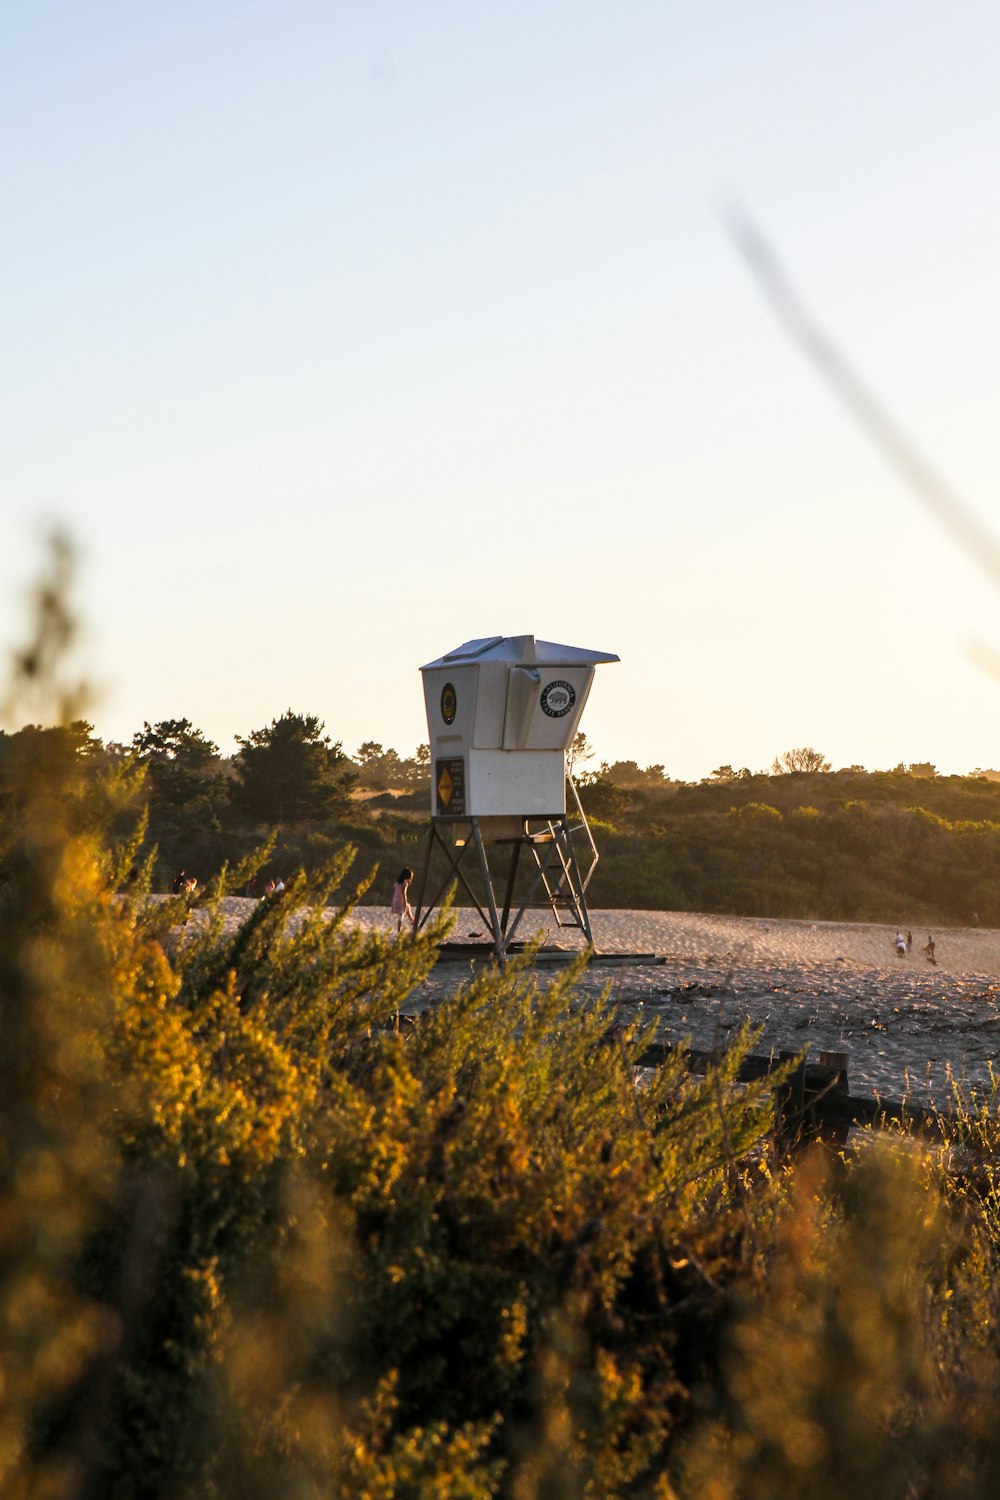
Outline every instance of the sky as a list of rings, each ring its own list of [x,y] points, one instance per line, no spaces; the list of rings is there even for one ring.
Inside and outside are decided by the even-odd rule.
[[[0,646],[17,646],[48,527],[63,525],[78,545],[79,662],[94,690],[89,715],[102,737],[127,741],[145,721],[187,717],[223,749],[288,710],[318,715],[349,752],[371,739],[409,754],[427,735],[418,667],[472,637],[519,633],[620,654],[621,663],[600,668],[582,725],[600,760],[634,759],[690,781],[725,763],[758,771],[790,746],[815,746],[837,766],[932,762],[948,773],[1000,765],[1000,681],[975,664],[975,643],[1000,651],[998,584],[929,514],[780,324],[727,227],[735,205],[758,225],[815,318],[932,465],[988,527],[1000,530],[1000,342],[999,9],[988,3],[875,0],[659,0],[414,3],[39,0],[0,7]]]

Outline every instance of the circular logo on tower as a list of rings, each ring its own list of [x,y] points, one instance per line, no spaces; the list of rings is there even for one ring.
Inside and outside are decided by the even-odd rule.
[[[572,685],[564,680],[554,680],[546,685],[542,692],[540,701],[543,712],[548,716],[554,718],[560,718],[566,715],[574,705],[576,700],[576,693]]]
[[[446,725],[451,725],[454,721],[457,710],[457,696],[453,684],[448,681],[442,688],[440,703],[441,716]]]

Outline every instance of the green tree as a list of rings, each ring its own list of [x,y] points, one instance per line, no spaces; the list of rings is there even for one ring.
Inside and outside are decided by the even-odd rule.
[[[586,775],[577,782],[582,807],[587,817],[610,823],[617,823],[625,814],[629,805],[628,791],[612,782],[603,772]]]
[[[818,751],[810,747],[801,747],[787,750],[774,759],[772,766],[772,774],[784,774],[818,772],[827,772],[831,770],[831,762]]]
[[[385,752],[381,743],[367,740],[360,745],[354,758],[363,772],[370,767],[378,764],[383,759]]]
[[[391,748],[387,750],[379,742],[367,741],[360,745],[354,759],[360,769],[359,776],[360,785],[376,790],[383,791],[401,785],[403,779],[402,768],[403,764],[397,752]]]
[[[230,795],[237,810],[256,824],[274,824],[335,818],[347,812],[358,772],[344,752],[340,742],[333,743],[323,732],[325,725],[316,716],[296,714],[290,709],[266,728],[252,731],[246,738],[236,737],[240,748],[235,758],[235,777]]]
[[[46,777],[58,780],[73,778],[97,770],[102,748],[101,741],[93,733],[93,726],[85,720],[75,720],[68,724],[49,726],[29,724],[12,733],[0,732],[0,796],[17,804],[22,802],[33,784]]]
[[[187,718],[161,721],[154,725],[144,722],[143,729],[133,736],[132,748],[139,763],[146,767],[150,793],[155,803],[170,809],[178,809],[198,800],[218,796],[224,785],[218,746],[204,736]]]
[[[567,751],[566,760],[568,773],[576,780],[580,779],[585,764],[593,759],[595,753],[583,731],[578,731],[574,737]]]
[[[658,763],[641,768],[634,759],[626,759],[609,764],[602,763],[600,771],[601,777],[620,787],[628,788],[661,787],[668,779],[663,765]]]
[[[428,788],[430,772],[430,752],[428,744],[418,745],[412,757],[402,758],[394,748],[385,749],[379,742],[367,741],[358,747],[354,760],[360,769],[359,781],[361,785],[379,791],[416,791]]]
[[[402,785],[414,790],[428,788],[430,780],[430,748],[428,743],[418,744],[411,758],[401,760],[399,766]]]

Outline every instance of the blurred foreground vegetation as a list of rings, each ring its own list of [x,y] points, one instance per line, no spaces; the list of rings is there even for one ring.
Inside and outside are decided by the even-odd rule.
[[[774,1156],[768,1094],[734,1082],[735,1056],[699,1079],[670,1064],[637,1089],[633,1067],[643,1036],[612,1033],[607,1009],[575,1002],[572,974],[540,986],[524,966],[476,977],[416,1028],[400,1029],[396,1015],[432,962],[435,937],[391,943],[350,928],[349,849],[293,883],[284,900],[262,901],[240,931],[224,930],[216,898],[250,880],[255,861],[221,872],[199,913],[186,897],[148,901],[154,859],[141,820],[130,838],[120,832],[136,806],[135,768],[114,764],[95,777],[84,756],[32,755],[0,814],[0,1488],[4,1497],[333,1497],[337,1500],[571,1500],[988,1497],[1000,1486],[1000,1098],[958,1101],[943,1149],[863,1136],[846,1156],[817,1149],[789,1162]],[[16,694],[47,692],[65,711],[74,696],[47,682],[64,616],[42,599],[38,640],[22,655]]]

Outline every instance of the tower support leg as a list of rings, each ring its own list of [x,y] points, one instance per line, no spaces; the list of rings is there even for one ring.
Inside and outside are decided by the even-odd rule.
[[[453,881],[471,901],[488,932],[498,961],[505,962],[525,913],[531,907],[549,908],[557,926],[579,928],[591,950],[595,949],[585,890],[597,859],[591,838],[592,861],[585,877],[574,846],[574,831],[565,813],[544,819],[523,818],[519,836],[492,844],[494,851],[503,847],[510,851],[501,907],[498,900],[481,820],[473,815],[460,821],[468,831],[463,841],[457,845],[452,837],[455,820],[431,819],[418,889],[414,927],[421,930]],[[515,887],[522,858],[527,852],[534,865],[519,903],[515,909]],[[445,871],[435,890],[431,878],[435,847],[444,855]],[[463,863],[471,850],[475,852],[471,863],[478,877],[477,890],[470,879],[474,871]]]

